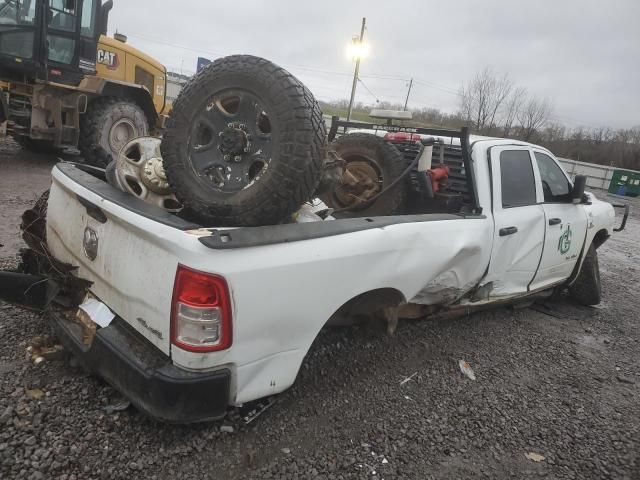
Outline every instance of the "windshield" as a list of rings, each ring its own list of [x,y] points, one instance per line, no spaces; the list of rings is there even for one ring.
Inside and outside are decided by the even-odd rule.
[[[35,14],[35,0],[0,0],[0,25],[33,25]]]

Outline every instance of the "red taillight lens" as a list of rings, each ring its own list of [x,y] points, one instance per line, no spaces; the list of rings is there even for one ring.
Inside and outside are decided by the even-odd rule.
[[[171,329],[171,339],[173,344],[182,349],[194,352],[209,352],[227,349],[232,345],[231,306],[228,286],[223,277],[198,271],[179,265],[176,274],[172,304]]]
[[[384,140],[392,142],[420,142],[421,138],[419,134],[410,133],[406,132],[389,132],[384,135]]]

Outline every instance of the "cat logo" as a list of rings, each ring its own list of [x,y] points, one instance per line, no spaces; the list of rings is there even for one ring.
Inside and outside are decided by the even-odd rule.
[[[119,65],[119,60],[118,56],[115,52],[111,52],[106,50],[99,49],[97,52],[97,63],[107,66],[108,69],[113,70],[117,69]]]

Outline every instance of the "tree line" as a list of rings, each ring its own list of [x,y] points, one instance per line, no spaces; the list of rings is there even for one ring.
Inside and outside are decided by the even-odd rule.
[[[467,125],[474,134],[517,139],[541,145],[547,148],[557,156],[590,163],[614,166],[621,168],[640,170],[640,125],[625,129],[612,129],[604,126],[600,128],[569,128],[553,117],[554,107],[551,101],[531,94],[524,88],[516,85],[508,75],[498,75],[488,67],[479,72],[469,81],[462,84],[458,93],[459,101],[458,112],[448,113],[435,108],[412,109],[414,125],[435,126],[457,129]],[[367,113],[373,108],[403,110],[403,104],[378,101],[374,106],[358,103],[354,107],[354,112]],[[325,110],[346,111],[348,103],[345,99],[324,103]]]

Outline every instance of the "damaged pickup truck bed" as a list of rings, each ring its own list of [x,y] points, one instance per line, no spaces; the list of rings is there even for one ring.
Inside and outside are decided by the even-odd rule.
[[[584,191],[583,177],[574,185],[550,152],[534,145],[508,140],[473,138],[466,145],[473,182],[472,214],[426,214],[344,219],[258,227],[204,228],[113,188],[94,171],[71,164],[58,164],[53,170],[46,225],[47,252],[61,263],[77,267],[73,275],[90,282],[89,292],[116,316],[97,329],[89,346],[80,326],[56,306],[47,310],[61,340],[90,368],[127,396],[141,411],[170,422],[191,422],[220,418],[229,407],[281,392],[293,384],[304,357],[321,328],[331,320],[382,311],[392,326],[407,303],[421,314],[457,309],[471,310],[493,303],[511,302],[565,287],[582,303],[595,304],[601,300],[596,249],[613,233],[614,208]]]

